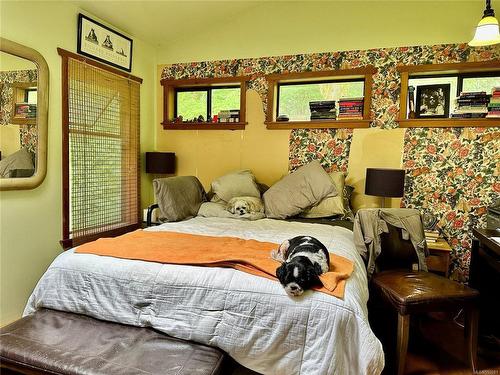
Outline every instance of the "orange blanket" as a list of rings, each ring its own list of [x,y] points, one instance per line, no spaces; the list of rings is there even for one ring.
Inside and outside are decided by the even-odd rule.
[[[86,253],[119,258],[149,261],[164,263],[203,266],[228,267],[277,281],[275,274],[279,263],[270,257],[271,250],[276,249],[279,245],[275,243],[248,240],[232,237],[215,237],[162,231],[157,232],[137,230],[115,238],[103,238],[81,245],[76,249],[76,253]],[[330,271],[320,276],[322,287],[318,286],[314,289],[343,299],[346,279],[353,273],[353,264],[349,259],[330,253]]]

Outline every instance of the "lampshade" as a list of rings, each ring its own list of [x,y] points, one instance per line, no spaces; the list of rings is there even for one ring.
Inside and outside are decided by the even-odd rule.
[[[474,37],[468,44],[473,47],[480,46],[494,45],[495,44],[500,43],[500,38],[499,25],[498,21],[495,17],[494,11],[490,5],[490,0],[486,0],[486,8],[484,11],[483,17],[477,25]]]
[[[367,167],[366,173],[365,194],[382,197],[402,197],[404,192],[404,185],[405,171],[401,169],[368,168]]]
[[[146,173],[163,174],[171,174],[175,172],[175,153],[165,152],[146,152]]]

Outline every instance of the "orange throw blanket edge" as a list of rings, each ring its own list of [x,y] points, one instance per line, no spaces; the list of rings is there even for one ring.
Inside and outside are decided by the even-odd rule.
[[[157,232],[139,230],[112,238],[103,238],[79,246],[74,252],[128,259],[139,260],[170,264],[233,268],[251,274],[277,281],[275,270],[281,264],[270,257],[271,250],[275,249],[280,245],[275,243],[241,239],[236,237],[221,237],[162,231]],[[330,253],[330,271],[320,276],[322,287],[318,286],[312,289],[343,299],[346,279],[353,273],[353,262],[341,256]]]

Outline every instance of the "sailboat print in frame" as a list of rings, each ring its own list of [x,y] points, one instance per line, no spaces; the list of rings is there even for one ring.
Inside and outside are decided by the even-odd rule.
[[[93,20],[82,14],[78,14],[77,51],[78,53],[126,71],[131,73],[132,57],[132,39],[98,22]]]

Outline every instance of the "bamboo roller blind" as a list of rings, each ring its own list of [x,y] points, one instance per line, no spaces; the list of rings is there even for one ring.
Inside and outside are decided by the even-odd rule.
[[[69,233],[74,245],[78,243],[77,239],[98,237],[104,234],[139,223],[139,188],[138,184],[139,168],[139,121],[140,87],[139,83],[75,59],[68,58],[68,78],[67,83],[68,95],[69,187]]]

